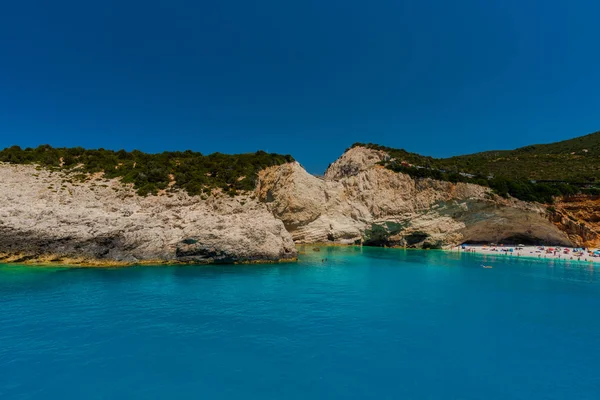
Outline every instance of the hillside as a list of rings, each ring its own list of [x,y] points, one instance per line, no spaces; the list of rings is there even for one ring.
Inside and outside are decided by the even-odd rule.
[[[456,173],[460,172],[485,177],[491,176],[512,179],[564,181],[577,184],[600,182],[600,131],[591,134],[555,143],[530,145],[513,150],[490,151],[447,158],[434,158],[408,152],[402,149],[397,149],[371,144],[354,144],[385,151],[393,158],[415,165]]]
[[[600,131],[592,134],[560,142],[540,145],[531,145],[513,150],[491,151],[447,158],[435,158],[408,152],[403,149],[396,149],[378,145],[356,143],[351,148],[362,147],[382,151],[389,156],[379,163],[396,172],[406,173],[414,178],[431,178],[444,181],[471,183],[490,187],[498,194],[505,197],[510,195],[521,200],[545,203],[552,203],[557,196],[568,196],[581,193],[596,195],[600,194]]]
[[[239,191],[249,191],[255,188],[257,172],[267,167],[294,161],[292,157],[259,151],[253,153],[233,155],[217,153],[206,155],[188,150],[183,152],[165,152],[157,154],[150,154],[135,150],[130,152],[99,149],[88,150],[80,147],[72,148],[53,148],[47,144],[34,148],[21,149],[18,145],[0,151],[0,162],[7,162],[13,164],[35,164],[49,169],[68,173],[70,181],[88,181],[93,174],[101,173],[105,179],[120,178],[122,183],[131,183],[139,195],[156,194],[159,190],[172,189],[182,189],[191,195],[209,194],[216,189],[235,196]]]

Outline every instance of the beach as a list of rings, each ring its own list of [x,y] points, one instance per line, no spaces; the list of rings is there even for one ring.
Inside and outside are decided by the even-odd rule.
[[[561,246],[532,246],[498,245],[459,245],[451,248],[450,251],[455,252],[475,253],[487,255],[513,257],[526,257],[544,259],[552,259],[570,261],[578,261],[600,263],[600,249],[590,249],[576,248]]]

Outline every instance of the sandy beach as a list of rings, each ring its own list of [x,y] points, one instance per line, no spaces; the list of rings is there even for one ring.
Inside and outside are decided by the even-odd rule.
[[[500,245],[461,245],[450,248],[451,252],[467,252],[487,255],[513,257],[525,257],[545,259],[552,259],[570,261],[576,261],[600,263],[600,249],[589,249],[575,248],[560,246],[522,246]]]

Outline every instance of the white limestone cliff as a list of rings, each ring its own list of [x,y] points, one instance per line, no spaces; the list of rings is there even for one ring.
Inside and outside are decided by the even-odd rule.
[[[73,181],[71,175],[30,165],[0,164],[0,262],[51,262],[67,264],[125,265],[139,263],[220,263],[296,260],[295,243],[332,243],[441,248],[467,242],[498,242],[504,240],[572,245],[600,242],[595,227],[586,222],[572,222],[580,214],[599,219],[594,200],[576,203],[559,202],[552,212],[543,205],[495,196],[488,188],[472,184],[443,182],[430,179],[414,179],[405,174],[392,172],[377,163],[390,157],[384,152],[354,146],[329,167],[323,179],[311,175],[297,162],[271,167],[259,172],[255,191],[234,197],[216,194],[203,198],[178,191],[143,197],[117,179],[107,180],[95,175],[84,182]]]
[[[572,243],[568,235],[549,220],[545,206],[512,199],[505,199],[492,194],[488,188],[472,184],[443,182],[430,179],[414,179],[405,174],[392,172],[376,163],[388,157],[384,152],[354,146],[328,168],[324,181],[309,174],[297,163],[268,168],[260,173],[257,194],[260,200],[266,202],[275,216],[282,221],[297,243],[327,242],[426,247],[445,247],[469,241],[492,242],[507,239],[537,241],[567,245]]]
[[[203,263],[293,260],[297,253],[290,236],[280,221],[252,196],[239,196],[234,198],[224,195],[212,196],[203,201],[199,196],[191,197],[183,192],[143,197],[137,195],[129,186],[123,185],[117,180],[92,179],[86,182],[73,182],[71,176],[28,165],[0,164],[0,261],[23,262],[48,262],[86,264],[176,263],[180,262]]]

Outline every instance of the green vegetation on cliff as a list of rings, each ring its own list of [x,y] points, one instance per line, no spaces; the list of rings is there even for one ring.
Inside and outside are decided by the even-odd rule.
[[[565,181],[578,183],[593,182],[600,182],[600,131],[591,134],[564,141],[548,144],[531,145],[513,150],[490,151],[447,158],[435,158],[408,152],[402,149],[396,149],[369,143],[365,144],[356,143],[352,146],[361,146],[385,151],[394,159],[405,161],[411,164],[452,172],[461,172],[476,175],[502,177],[513,179]]]
[[[523,200],[550,203],[554,196],[569,195],[579,193],[600,194],[600,131],[588,135],[556,143],[527,146],[513,150],[491,151],[447,158],[435,158],[370,143],[366,144],[357,143],[353,145],[384,151],[390,155],[390,159],[381,163],[388,168],[398,172],[406,173],[414,177],[425,177],[454,182],[469,182],[491,187],[497,193],[503,196],[509,195]]]
[[[44,167],[70,172],[80,177],[87,173],[103,172],[106,178],[121,178],[123,183],[133,183],[139,195],[155,194],[158,190],[165,189],[171,184],[173,189],[182,189],[193,195],[208,193],[213,189],[220,188],[231,196],[241,191],[254,189],[258,171],[268,167],[294,161],[291,156],[258,151],[254,153],[231,155],[216,153],[205,156],[198,152],[187,151],[167,152],[156,154],[150,154],[135,150],[130,152],[122,150],[116,151],[101,149],[88,150],[80,147],[72,148],[54,148],[48,145],[43,145],[36,148],[21,149],[18,145],[0,151],[0,161],[18,164],[38,164]]]

